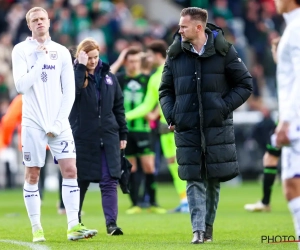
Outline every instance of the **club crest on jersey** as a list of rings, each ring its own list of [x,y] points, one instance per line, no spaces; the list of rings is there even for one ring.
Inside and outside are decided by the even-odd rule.
[[[27,161],[31,161],[31,156],[30,152],[24,152],[24,160]]]
[[[47,70],[47,69],[51,70],[54,69],[55,71],[55,65],[50,65],[44,64],[43,68],[41,69],[43,70]]]
[[[49,51],[49,55],[51,60],[57,60],[58,56],[57,51]]]
[[[110,85],[114,85],[113,84],[112,78],[108,75],[106,75],[106,84]]]

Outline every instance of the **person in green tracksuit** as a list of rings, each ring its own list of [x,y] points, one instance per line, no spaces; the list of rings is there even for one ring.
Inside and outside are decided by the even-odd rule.
[[[166,57],[167,44],[163,40],[158,40],[152,42],[147,48],[149,53],[153,58],[153,62],[155,67],[157,68],[154,74],[150,77],[147,89],[146,95],[142,103],[135,108],[125,113],[127,121],[131,121],[143,117],[147,114],[153,110],[153,109],[158,103],[159,92],[158,91],[160,83]],[[171,212],[189,212],[189,209],[186,194],[186,181],[181,180],[178,175],[178,165],[176,159],[176,148],[174,139],[174,135],[172,129],[168,129],[168,125],[159,106],[160,122],[160,137],[162,149],[164,156],[167,160],[169,170],[172,176],[175,188],[180,198],[180,205]],[[156,119],[155,115],[150,119],[154,120]]]
[[[137,169],[137,158],[140,159],[141,166],[145,175],[145,187],[149,195],[150,203],[149,211],[155,213],[161,214],[166,213],[166,210],[157,205],[156,196],[155,169],[154,153],[151,144],[151,130],[148,121],[144,115],[126,122],[129,131],[127,141],[127,146],[125,151],[128,159],[132,165],[132,170],[130,194],[132,205],[133,206],[126,211],[127,214],[133,214],[140,213],[141,209],[138,205],[138,192],[139,186],[137,185],[138,181],[135,173]],[[123,64],[126,72],[116,74],[124,96],[124,104],[125,112],[129,112],[134,109],[139,107],[139,105],[143,103],[146,92],[149,79],[150,77],[141,73],[141,49],[137,47],[130,47],[124,55]]]

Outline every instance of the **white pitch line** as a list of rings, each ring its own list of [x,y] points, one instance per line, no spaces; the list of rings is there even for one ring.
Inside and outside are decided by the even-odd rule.
[[[34,243],[25,242],[12,240],[0,240],[0,242],[2,242],[18,245],[24,246],[28,247],[33,250],[50,250],[50,248],[46,246],[41,245]]]

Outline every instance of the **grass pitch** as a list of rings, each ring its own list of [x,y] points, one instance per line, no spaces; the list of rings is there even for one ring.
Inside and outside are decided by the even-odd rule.
[[[272,213],[251,213],[244,211],[243,207],[245,203],[255,202],[261,198],[261,183],[255,183],[244,183],[238,187],[222,185],[219,206],[214,228],[214,242],[197,245],[190,244],[192,234],[189,214],[169,214],[161,215],[149,214],[146,210],[137,215],[126,215],[125,210],[130,206],[129,197],[119,192],[119,213],[118,224],[124,231],[124,236],[107,236],[101,204],[99,191],[88,191],[83,209],[85,213],[83,217],[83,222],[87,227],[98,229],[98,235],[92,239],[71,242],[66,240],[66,216],[57,214],[56,204],[58,199],[58,192],[46,192],[42,207],[42,223],[45,234],[46,242],[35,245],[31,242],[32,238],[30,223],[25,208],[22,196],[22,189],[0,191],[0,217],[1,221],[0,228],[0,249],[24,249],[45,249],[69,249],[73,250],[80,249],[110,249],[114,250],[141,249],[164,249],[193,249],[197,248],[208,249],[297,249],[297,243],[287,243],[273,244],[261,243],[261,237],[265,235],[270,237],[278,235],[295,235],[291,216],[281,190],[280,184],[274,184],[272,199]],[[158,184],[158,200],[161,206],[171,209],[178,205],[178,199],[173,185]]]

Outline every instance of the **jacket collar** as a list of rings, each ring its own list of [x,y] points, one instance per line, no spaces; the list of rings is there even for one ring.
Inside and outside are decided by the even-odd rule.
[[[207,41],[205,48],[205,52],[200,56],[196,53],[192,51],[192,47],[190,43],[181,41],[181,35],[177,32],[179,31],[176,32],[173,38],[173,42],[169,47],[167,51],[168,56],[172,59],[173,58],[177,57],[180,53],[184,52],[194,57],[209,57],[213,55],[217,52],[223,56],[225,56],[227,53],[231,45],[224,37],[224,33],[222,29],[214,24],[208,23],[205,32],[208,36]]]
[[[206,38],[205,42],[202,48],[201,48],[200,52],[197,52],[194,46],[191,44],[192,48],[191,50],[196,53],[200,55],[202,55],[204,53],[206,44],[207,44],[208,35],[206,34],[205,33]]]

